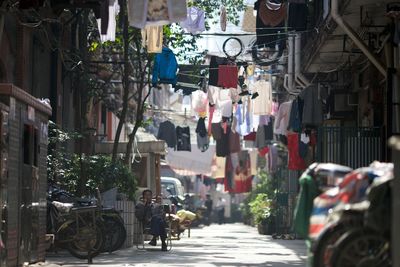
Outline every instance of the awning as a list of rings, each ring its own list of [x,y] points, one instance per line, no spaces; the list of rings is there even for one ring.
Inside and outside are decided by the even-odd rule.
[[[133,152],[135,153],[139,152],[142,154],[150,153],[163,154],[165,153],[165,143],[163,140],[159,140],[151,134],[146,132],[140,128],[137,132],[135,136],[136,140],[136,147]],[[106,142],[108,141],[103,141],[95,143],[95,153],[102,154],[111,154],[113,149],[114,142],[112,141]],[[126,153],[127,142],[119,142],[118,149],[117,153]]]
[[[213,157],[215,153],[215,145],[210,146],[208,150],[202,153],[198,148],[196,144],[191,145],[191,151],[176,151],[169,148],[166,157],[166,163],[177,173],[181,175],[198,175],[196,174],[211,175],[211,165]]]

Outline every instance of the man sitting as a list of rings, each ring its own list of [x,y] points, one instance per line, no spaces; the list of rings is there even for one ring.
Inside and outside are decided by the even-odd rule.
[[[142,202],[136,205],[136,216],[143,224],[144,228],[150,228],[150,232],[153,236],[152,240],[149,243],[150,245],[155,246],[157,245],[157,237],[160,237],[162,244],[161,251],[167,251],[166,236],[167,238],[166,227],[165,214],[162,207],[161,203],[157,203],[152,201],[152,191],[147,189],[142,192]]]

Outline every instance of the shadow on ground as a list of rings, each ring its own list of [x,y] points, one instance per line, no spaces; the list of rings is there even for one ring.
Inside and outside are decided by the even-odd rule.
[[[123,250],[110,254],[103,254],[93,259],[93,266],[202,266],[255,266],[274,267],[305,266],[305,248],[304,241],[294,240],[273,240],[271,237],[258,235],[255,229],[247,226],[239,225],[227,225],[227,227],[221,226],[216,226],[192,231],[192,238],[186,237],[179,241],[173,241],[173,247],[171,252],[163,252],[158,249],[154,248],[144,251],[139,251],[135,248],[131,248]],[[64,251],[58,254],[48,254],[47,258],[49,262],[67,266],[84,267],[88,266],[86,262],[74,258]]]

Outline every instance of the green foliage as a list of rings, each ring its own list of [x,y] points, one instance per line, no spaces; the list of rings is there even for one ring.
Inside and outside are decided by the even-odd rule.
[[[272,217],[273,207],[272,208],[273,202],[266,193],[261,193],[256,196],[254,200],[253,200],[249,203],[250,211],[250,212],[253,217],[256,224],[261,224],[267,220],[268,219]]]
[[[96,195],[96,188],[99,188],[101,192],[106,191],[114,187],[118,188],[118,191],[127,195],[129,199],[135,200],[136,180],[132,173],[129,169],[122,161],[118,161],[112,164],[111,157],[106,155],[94,155],[90,156],[82,154],[82,155],[68,152],[65,148],[68,141],[72,141],[82,137],[79,133],[69,133],[58,128],[54,122],[49,122],[49,151],[47,159],[47,169],[49,179],[55,181],[65,189],[76,194],[78,190],[79,181],[82,175],[85,175],[86,181],[87,194],[92,195]]]
[[[135,200],[136,183],[136,179],[126,166],[124,165],[122,161],[118,161],[114,164],[112,164],[111,157],[104,155],[93,155],[93,156],[73,154],[71,159],[65,162],[67,163],[63,177],[58,182],[71,192],[77,192],[77,186],[80,176],[81,175],[85,175],[87,179],[86,189],[89,195],[95,195],[97,187],[102,192],[106,191],[115,187],[118,188],[118,192],[126,194],[130,200]]]
[[[181,60],[193,64],[201,64],[206,51],[200,51],[197,45],[197,41],[202,37],[199,35],[188,34],[181,28],[179,24],[173,24],[173,25],[164,27],[164,34],[166,37],[168,45],[172,47],[177,53],[177,57]],[[210,30],[210,24],[218,24],[220,17],[220,8],[222,3],[225,7],[227,12],[227,21],[231,22],[235,25],[239,25],[240,19],[239,12],[243,11],[245,7],[243,0],[231,0],[227,1],[213,0],[203,0],[201,1],[189,1],[187,5],[197,7],[205,11],[205,17],[206,29]]]
[[[244,0],[230,0],[226,1],[214,0],[203,0],[201,1],[197,1],[189,3],[189,6],[195,6],[200,8],[204,10],[206,15],[206,21],[215,24],[219,22],[220,8],[221,4],[225,6],[227,13],[227,20],[238,26],[239,22],[239,17],[238,13],[244,10]],[[206,25],[208,28],[210,26]]]
[[[259,182],[256,186],[256,188],[252,191],[241,205],[240,207],[244,220],[248,222],[252,221],[256,223],[262,223],[267,221],[273,217],[277,212],[274,201],[276,193],[272,178],[264,171],[260,171],[258,175]]]
[[[54,179],[57,177],[61,177],[65,176],[68,171],[65,167],[70,165],[70,157],[66,149],[66,144],[70,141],[82,138],[82,135],[76,132],[69,132],[61,130],[53,121],[49,121],[48,134],[48,138],[49,142],[47,160],[47,171],[49,179]]]
[[[77,132],[69,132],[61,130],[53,121],[49,121],[48,132],[49,137],[48,135],[49,144],[50,146],[60,144],[58,143],[63,143],[68,141],[71,140],[77,139],[82,137],[82,135]]]

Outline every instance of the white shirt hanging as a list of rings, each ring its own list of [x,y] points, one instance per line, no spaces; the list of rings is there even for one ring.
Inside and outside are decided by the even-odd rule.
[[[257,92],[259,96],[254,99],[253,102],[253,111],[254,115],[271,115],[272,111],[272,91],[271,82],[262,80],[250,85],[249,88],[253,94]]]
[[[115,41],[116,31],[116,17],[120,11],[120,7],[117,0],[109,0],[109,16],[108,23],[107,34],[104,35],[100,34],[101,43],[102,42],[111,41]],[[97,19],[98,29],[99,27],[99,31],[101,34],[101,19]]]

